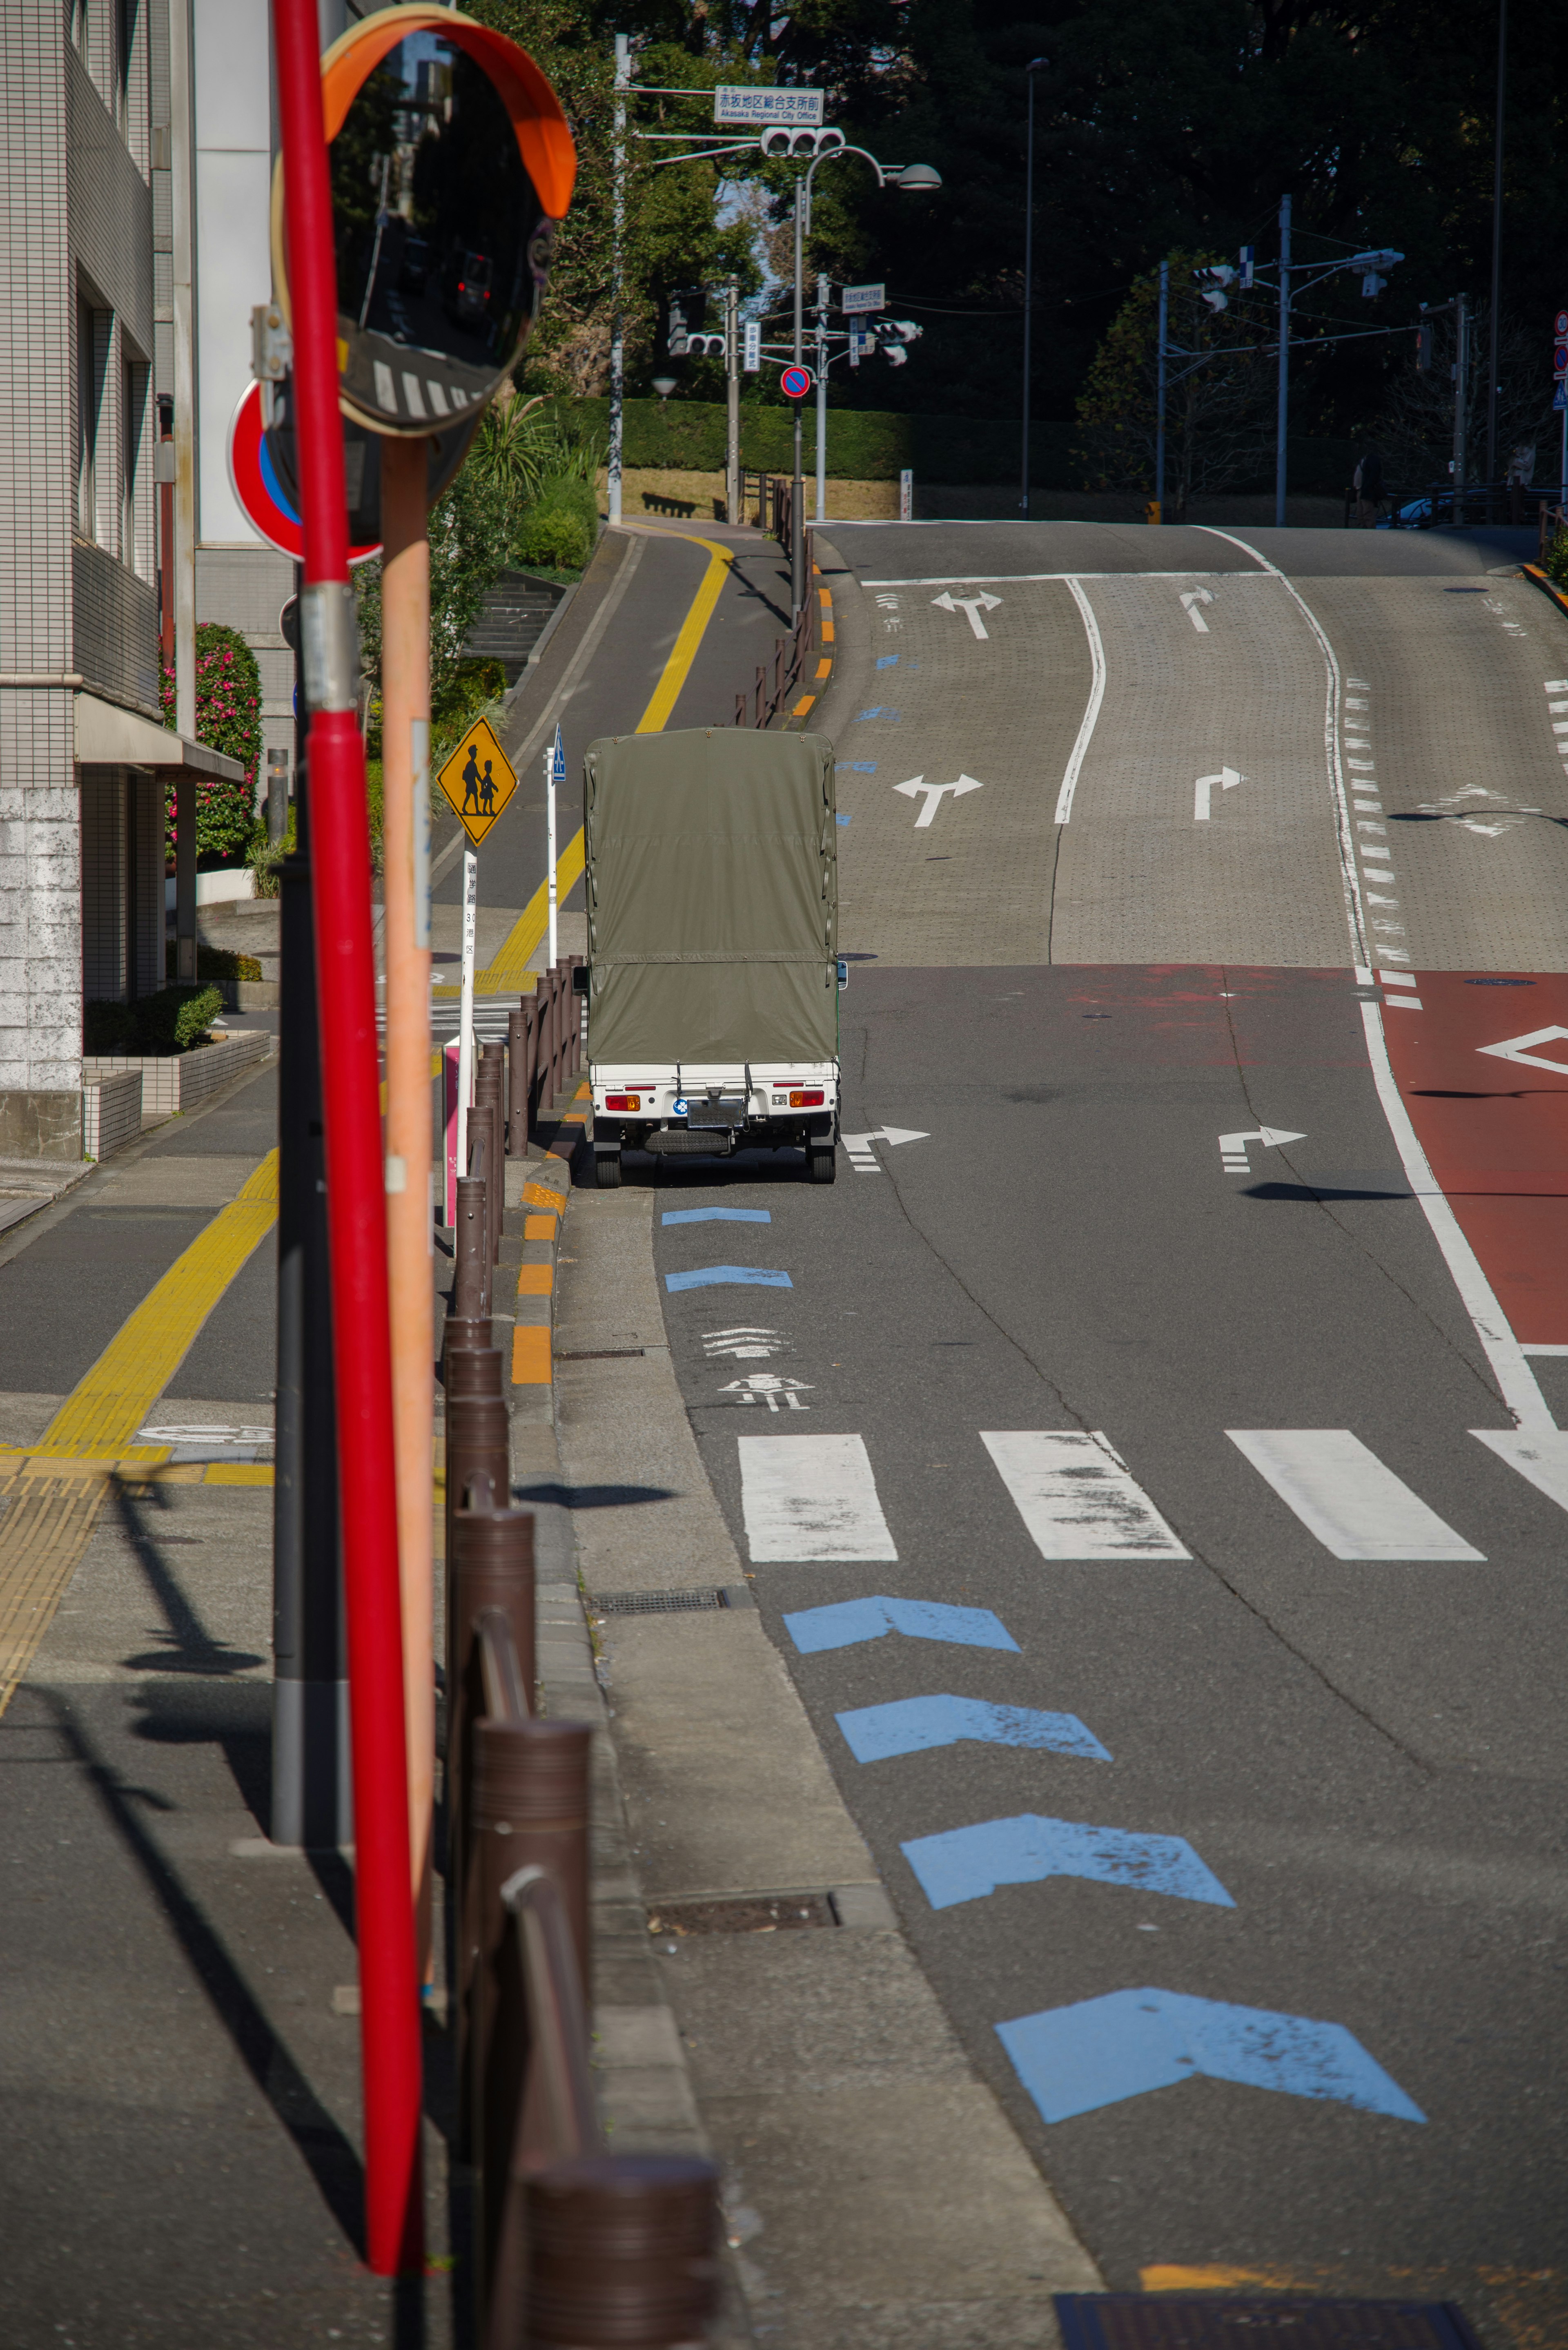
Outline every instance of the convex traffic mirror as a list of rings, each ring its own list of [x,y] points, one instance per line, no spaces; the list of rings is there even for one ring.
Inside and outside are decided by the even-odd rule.
[[[555,91],[524,52],[504,37],[448,8],[408,6],[380,10],[357,25],[328,49],[322,65],[337,278],[340,403],[346,415],[376,434],[443,434],[475,417],[521,357],[546,280],[557,223],[566,213],[576,174],[576,149]],[[287,308],[281,161],[274,182],[274,265],[279,301]]]

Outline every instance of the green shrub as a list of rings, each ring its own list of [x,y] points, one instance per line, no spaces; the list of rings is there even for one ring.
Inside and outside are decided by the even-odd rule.
[[[505,666],[498,659],[471,657],[457,664],[432,691],[431,748],[432,808],[446,809],[446,802],[435,785],[434,775],[449,752],[457,744],[473,719],[484,712],[507,691]]]
[[[579,572],[587,567],[592,549],[592,540],[582,516],[564,504],[535,505],[524,515],[514,542],[514,559],[522,566]]]
[[[171,985],[131,1004],[95,1001],[84,1004],[84,1052],[89,1055],[163,1055],[186,1050],[202,1039],[223,1003],[216,986]]]
[[[256,958],[231,950],[211,946],[199,941],[197,950],[197,974],[199,982],[259,982],[264,975],[261,964]],[[166,947],[166,978],[172,983],[177,953],[176,941],[171,938]]]
[[[1543,567],[1549,579],[1558,588],[1568,590],[1568,531],[1560,529],[1550,543],[1545,557]]]
[[[201,623],[196,629],[196,740],[240,763],[245,773],[241,783],[197,781],[195,789],[197,857],[236,864],[243,859],[255,831],[255,785],[263,747],[261,680],[254,655],[240,632],[217,623]],[[175,726],[175,681],[172,662],[161,672],[161,704],[166,726]],[[166,855],[171,862],[175,853],[175,783],[172,770],[166,789]]]

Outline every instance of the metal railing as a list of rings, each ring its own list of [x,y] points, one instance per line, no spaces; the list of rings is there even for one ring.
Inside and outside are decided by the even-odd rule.
[[[734,725],[764,728],[772,723],[799,686],[816,643],[813,598],[808,596],[789,635],[776,639],[771,671],[768,665],[758,664],[753,695],[736,693]]]
[[[538,1718],[533,1711],[535,1598],[532,1513],[495,1504],[494,1476],[476,1467],[483,1449],[467,1428],[500,1360],[482,1320],[447,1325],[449,1527],[446,1777],[452,2010],[458,2090],[457,2146],[474,2169],[474,2294],[483,2350],[671,2350],[701,2340],[716,2302],[719,2179],[714,2165],[694,2158],[611,2155],[606,2151],[589,2060],[589,1724]]]

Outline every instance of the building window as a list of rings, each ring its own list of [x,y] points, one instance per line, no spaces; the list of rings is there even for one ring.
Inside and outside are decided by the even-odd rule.
[[[148,502],[143,494],[143,453],[149,442],[148,408],[150,370],[145,363],[131,359],[123,365],[121,385],[121,513],[119,553],[121,560],[141,577],[151,579],[152,573],[151,551],[142,522]]]
[[[78,299],[78,531],[85,539],[98,538],[97,492],[98,457],[102,402],[102,380],[97,363],[97,314],[85,299]]]
[[[89,62],[91,32],[89,0],[65,0],[69,39],[85,64]]]

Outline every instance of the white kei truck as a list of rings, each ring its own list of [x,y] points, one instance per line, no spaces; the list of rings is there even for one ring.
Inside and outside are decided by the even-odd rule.
[[[622,1150],[728,1156],[740,1149],[801,1149],[810,1181],[834,1180],[839,1105],[838,994],[845,971],[836,955],[836,827],[833,743],[821,734],[753,732],[737,726],[598,739],[587,750],[584,791],[587,921],[587,1066],[592,1097],[591,1143],[597,1187],[619,1186]]]

